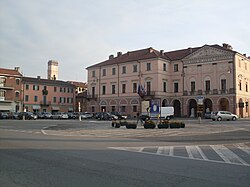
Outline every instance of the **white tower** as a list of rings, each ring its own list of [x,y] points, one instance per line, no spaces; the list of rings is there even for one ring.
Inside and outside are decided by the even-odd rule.
[[[48,71],[47,78],[53,80],[57,80],[58,78],[58,62],[54,60],[49,60],[48,63]]]

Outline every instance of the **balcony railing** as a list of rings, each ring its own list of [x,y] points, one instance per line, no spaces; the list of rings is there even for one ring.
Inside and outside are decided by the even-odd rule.
[[[155,96],[155,91],[146,91],[145,96]]]
[[[183,96],[189,96],[204,95],[210,95],[225,94],[231,94],[235,93],[235,89],[231,88],[229,89],[220,90],[216,89],[210,90],[201,91],[203,90],[194,91],[190,91],[184,90],[183,92]]]
[[[15,88],[7,86],[6,85],[5,83],[0,83],[0,88],[2,89],[9,90],[13,90]]]
[[[42,101],[39,103],[43,106],[47,106],[51,105],[51,101]]]

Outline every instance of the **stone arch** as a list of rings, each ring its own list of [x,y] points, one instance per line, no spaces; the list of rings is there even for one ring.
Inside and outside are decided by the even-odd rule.
[[[194,99],[189,99],[188,102],[188,116],[191,117],[196,117],[197,115],[197,101]]]
[[[211,99],[207,98],[206,98],[203,103],[204,103],[204,114],[205,112],[209,112],[213,111],[213,104]]]
[[[110,100],[109,105],[112,106],[112,105],[115,106],[117,105],[117,101],[115,100]]]
[[[162,107],[164,107],[168,106],[168,102],[167,99],[163,99],[162,101],[162,105],[161,103]]]
[[[219,110],[228,111],[229,111],[229,102],[227,98],[220,98],[219,101]]]
[[[125,99],[121,99],[119,103],[120,107],[122,105],[127,105],[128,103],[129,102]]]
[[[174,116],[177,117],[181,117],[181,102],[179,100],[175,99],[173,102],[174,112]]]
[[[130,103],[132,104],[130,105],[138,105],[139,103],[138,99],[132,99]]]

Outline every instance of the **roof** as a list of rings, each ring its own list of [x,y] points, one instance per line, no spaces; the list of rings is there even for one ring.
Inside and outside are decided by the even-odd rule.
[[[42,84],[45,85],[50,85],[54,86],[52,85],[58,86],[73,87],[75,88],[75,85],[69,83],[64,81],[57,80],[43,79],[39,78],[27,77],[23,77],[22,80],[25,83],[34,83],[42,85]]]
[[[80,87],[85,88],[87,87],[87,83],[74,81],[67,81],[67,82],[76,86],[76,87]]]
[[[23,75],[19,72],[17,71],[19,70],[10,69],[0,68],[0,75],[13,76],[17,76],[21,77]]]
[[[167,56],[163,55],[165,54],[156,50],[151,47],[149,48],[134,51],[130,51],[124,54],[118,55],[118,56],[107,60],[97,64],[87,67],[87,69],[90,68],[95,67],[99,67],[105,65],[105,66],[110,65],[122,63],[127,62],[142,60],[156,58],[162,58],[168,60],[170,60]]]
[[[165,52],[164,53],[162,49],[160,52],[152,48],[152,47],[144,49],[133,51],[128,52],[122,55],[118,55],[117,57],[109,59],[100,63],[87,67],[86,69],[95,67],[99,67],[104,66],[116,64],[128,62],[142,60],[156,58],[162,58],[171,61],[180,60],[205,46],[207,46],[236,53],[236,51],[233,51],[230,45],[226,44],[222,44],[230,47],[231,49],[216,44],[214,45],[206,45],[199,47],[195,47],[191,48],[191,47],[184,49],[171,51]]]

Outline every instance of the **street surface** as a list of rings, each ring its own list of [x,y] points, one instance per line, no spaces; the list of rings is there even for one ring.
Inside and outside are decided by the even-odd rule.
[[[200,125],[197,120],[181,119],[187,124],[185,129],[145,129],[139,125],[137,129],[115,128],[111,127],[111,122],[105,121],[87,120],[83,121],[71,120],[38,120],[32,121],[0,120],[0,186],[85,186],[89,187],[110,186],[126,187],[131,186],[170,186],[250,186],[250,120],[245,120],[216,122],[209,120],[202,120]]]

